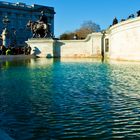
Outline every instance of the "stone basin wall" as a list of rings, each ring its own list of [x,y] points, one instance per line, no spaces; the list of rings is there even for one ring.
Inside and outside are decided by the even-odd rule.
[[[88,35],[86,39],[84,40],[61,40],[43,39],[29,39],[27,42],[27,44],[31,46],[32,49],[31,54],[33,54],[40,57],[101,57],[102,51],[101,47],[102,43],[102,34],[100,33],[93,33],[89,35]]]
[[[140,17],[135,17],[137,18],[129,19],[127,20],[119,23],[114,26],[111,27],[108,32],[109,32],[109,57],[110,59],[125,60],[129,60],[140,61]]]

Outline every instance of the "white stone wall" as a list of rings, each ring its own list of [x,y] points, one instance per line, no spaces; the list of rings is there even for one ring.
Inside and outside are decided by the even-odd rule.
[[[101,57],[101,52],[102,38],[102,34],[100,33],[94,33],[89,35],[88,35],[86,39],[84,40],[58,40],[40,39],[31,39],[27,41],[27,44],[31,46],[32,50],[32,52],[31,53],[36,55],[40,57],[75,57]]]
[[[64,40],[56,42],[56,46],[60,46],[61,53],[60,56],[63,57],[100,57],[101,55],[101,42],[102,34],[100,33],[92,33],[94,34],[90,34],[85,40]]]
[[[130,19],[128,20],[120,23],[114,26],[109,29],[109,49],[110,49],[109,53],[109,57],[110,59],[127,60],[132,60],[139,61],[140,59],[140,17],[136,17],[138,18]]]

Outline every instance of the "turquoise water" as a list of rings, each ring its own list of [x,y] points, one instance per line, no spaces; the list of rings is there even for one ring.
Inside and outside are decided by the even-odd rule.
[[[110,139],[140,139],[140,63],[132,62],[101,62],[100,60],[88,59],[64,59],[60,60],[46,59],[26,59],[28,60],[12,61],[8,61],[0,62],[0,128],[13,138],[16,140],[49,140],[66,139],[91,140],[95,139],[99,140]]]

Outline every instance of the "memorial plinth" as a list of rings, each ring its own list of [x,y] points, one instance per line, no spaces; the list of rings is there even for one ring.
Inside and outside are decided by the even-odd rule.
[[[33,39],[29,39],[29,40],[25,42],[31,47],[31,55],[34,55],[40,57],[45,57],[50,58],[54,57],[53,48],[54,41],[53,39],[39,38],[31,38]]]

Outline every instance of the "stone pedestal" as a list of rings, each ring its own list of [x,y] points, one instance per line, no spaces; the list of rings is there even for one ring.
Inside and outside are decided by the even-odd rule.
[[[25,42],[31,47],[31,55],[36,55],[34,56],[42,57],[53,58],[54,56],[53,48],[54,44],[54,40],[53,39],[39,38],[31,38],[33,39],[29,39],[29,40]]]

